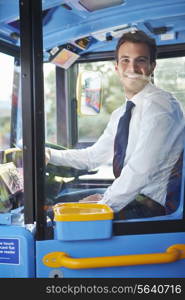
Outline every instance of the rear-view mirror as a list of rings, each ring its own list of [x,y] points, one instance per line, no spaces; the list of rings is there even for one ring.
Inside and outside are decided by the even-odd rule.
[[[100,112],[101,106],[102,85],[102,77],[100,72],[88,71],[84,71],[80,73],[79,72],[77,83],[77,93],[78,109],[78,113],[81,115],[96,115]]]

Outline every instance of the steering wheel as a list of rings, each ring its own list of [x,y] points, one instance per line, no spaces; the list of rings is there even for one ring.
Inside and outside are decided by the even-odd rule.
[[[71,167],[60,166],[56,166],[52,164],[48,163],[47,167],[46,168],[46,173],[47,173],[52,176],[52,175],[62,177],[73,177],[77,178],[82,175],[92,175],[97,173],[97,170],[94,170],[90,171],[86,169],[81,169],[81,170]],[[63,146],[51,143],[46,143],[45,146],[52,149],[61,150],[67,150],[67,148],[63,147]]]
[[[52,164],[48,163],[46,167],[46,187],[47,203],[53,205],[54,201],[54,200],[63,189],[64,188],[65,190],[65,183],[58,181],[55,180],[55,176],[68,178],[73,177],[75,181],[76,180],[77,180],[79,176],[87,174],[96,174],[98,170],[88,171],[87,169],[83,169],[81,170],[70,167],[60,166],[56,166]],[[64,147],[56,144],[49,143],[46,143],[45,146],[52,149],[61,150],[68,150]]]

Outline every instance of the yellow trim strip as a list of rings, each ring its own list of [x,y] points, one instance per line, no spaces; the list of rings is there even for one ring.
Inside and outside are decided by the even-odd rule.
[[[162,253],[143,254],[115,256],[100,257],[88,258],[72,258],[64,252],[55,252],[49,253],[43,257],[43,262],[47,267],[56,268],[65,267],[71,269],[77,269],[100,268],[108,267],[125,266],[138,265],[153,264],[158,264],[171,263],[181,259],[185,259],[185,244],[176,244],[167,248],[166,252]]]

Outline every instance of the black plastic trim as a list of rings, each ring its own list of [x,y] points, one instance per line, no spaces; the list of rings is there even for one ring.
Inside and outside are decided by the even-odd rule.
[[[125,235],[146,234],[164,233],[181,232],[185,232],[185,223],[183,219],[181,220],[169,220],[153,221],[135,222],[131,222],[127,223],[123,221],[113,221],[113,234],[116,235]]]
[[[23,131],[23,154],[24,176],[24,212],[25,224],[32,224],[36,220],[36,240],[44,240],[45,238],[46,218],[44,209],[45,199],[45,163],[44,152],[45,148],[44,115],[44,95],[43,72],[43,63],[42,24],[42,0],[19,0],[20,14],[21,49],[21,75],[22,109]]]
[[[8,55],[18,58],[20,55],[20,48],[17,46],[7,43],[3,41],[0,41],[0,52],[1,52]]]
[[[168,45],[158,46],[158,57],[156,58],[165,58],[174,57],[185,56],[185,44],[176,44],[174,45]],[[83,55],[75,62],[78,63],[93,62],[98,61],[113,60],[115,59],[114,52],[115,51],[106,51],[108,52],[104,52],[88,53]]]

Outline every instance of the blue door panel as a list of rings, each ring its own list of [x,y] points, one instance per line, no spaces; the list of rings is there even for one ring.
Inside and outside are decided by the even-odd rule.
[[[115,236],[109,239],[101,240],[78,241],[72,242],[74,241],[66,242],[57,240],[41,241],[36,241],[36,277],[82,277],[86,278],[91,277],[120,277],[124,278],[139,277],[139,278],[143,277],[170,277],[185,278],[185,258],[176,262],[165,264],[142,265],[121,267],[114,267],[90,269],[85,269],[75,270],[64,268],[50,268],[44,265],[42,261],[43,257],[48,253],[57,251],[66,252],[69,256],[74,258],[97,257],[122,255],[158,253],[165,252],[167,248],[175,244],[185,244],[185,233],[165,233],[161,234],[154,234],[122,236]]]

